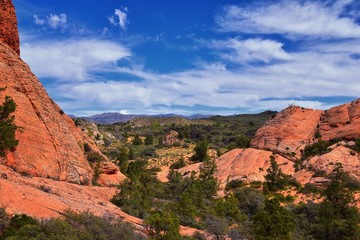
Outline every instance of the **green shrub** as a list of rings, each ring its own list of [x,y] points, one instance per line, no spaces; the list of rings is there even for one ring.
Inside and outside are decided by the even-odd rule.
[[[143,142],[139,135],[137,134],[134,136],[133,145],[142,145],[143,143]]]
[[[203,140],[205,141],[200,141],[196,143],[196,145],[194,149],[195,153],[194,154],[191,158],[192,161],[198,162],[202,162],[208,159],[208,153],[207,155],[208,145],[209,144],[208,141]]]
[[[155,239],[180,239],[181,237],[179,230],[180,224],[179,219],[170,212],[164,211],[160,211],[162,212],[156,212],[148,217],[145,221],[145,224],[147,224],[149,229],[149,235],[153,237]]]
[[[235,188],[240,188],[244,186],[244,181],[240,179],[234,179],[232,180],[226,184],[225,190],[229,191],[230,190],[237,189]]]
[[[302,158],[304,160],[312,156],[321,155],[325,153],[329,152],[329,151],[328,147],[332,145],[334,143],[330,142],[324,141],[320,139],[319,141],[314,143],[310,145],[307,145],[303,151]]]
[[[18,140],[15,139],[15,136],[16,130],[20,129],[14,123],[15,118],[12,114],[14,113],[16,109],[16,105],[12,98],[8,96],[5,96],[5,100],[3,104],[1,105],[0,106],[0,156],[5,156],[5,151],[7,150],[14,151],[16,146],[18,145]],[[6,89],[0,89],[0,91],[4,91]]]
[[[311,193],[318,193],[320,192],[320,188],[316,185],[312,183],[306,183],[302,189],[299,191],[302,193],[308,194]]]
[[[182,155],[179,160],[175,162],[170,165],[170,169],[179,169],[185,166],[186,164],[185,165],[185,161]]]

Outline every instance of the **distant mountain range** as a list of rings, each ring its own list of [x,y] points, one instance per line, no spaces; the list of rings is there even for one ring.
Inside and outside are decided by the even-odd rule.
[[[150,117],[159,118],[163,117],[166,118],[175,117],[179,117],[189,119],[199,119],[211,117],[213,115],[208,115],[196,114],[188,116],[175,114],[165,114],[149,115],[143,114],[145,115],[128,115],[115,112],[109,112],[111,113],[107,113],[97,114],[92,116],[86,117],[80,117],[82,118],[95,123],[102,124],[111,124],[121,122],[126,122],[133,119],[143,117]]]

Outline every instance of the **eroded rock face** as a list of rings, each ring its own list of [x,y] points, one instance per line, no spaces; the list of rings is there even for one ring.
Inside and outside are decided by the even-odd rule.
[[[317,110],[307,109],[295,106],[290,106],[279,113],[272,119],[267,122],[263,127],[258,130],[255,136],[252,140],[250,146],[256,148],[274,151],[279,153],[290,154],[288,155],[294,154],[299,155],[301,150],[307,145],[313,142],[314,138],[321,115],[323,111]]]
[[[4,43],[14,50],[17,54],[20,54],[19,39],[17,24],[17,22],[15,10],[11,0],[0,0],[0,41]]]
[[[8,46],[0,42],[0,79],[0,87],[7,87],[6,91],[0,93],[0,99],[4,99],[5,95],[11,96],[17,105],[15,116],[15,124],[22,127],[21,131],[18,131],[16,137],[19,141],[16,151],[8,153],[6,164],[21,172],[34,176],[46,177],[78,183],[85,183],[90,181],[92,177],[92,169],[84,156],[83,149],[80,148],[81,143],[79,137],[77,138],[73,133],[77,127],[68,125],[69,119],[56,104],[52,101],[39,81],[31,72],[29,68],[20,58],[15,52],[9,50]]]
[[[313,157],[306,162],[307,167],[311,166],[315,171],[318,170],[325,171],[328,175],[332,172],[336,165],[336,163],[341,163],[345,172],[347,172],[353,177],[360,180],[360,161],[358,153],[346,147],[342,146],[336,146],[331,152],[318,156]]]
[[[77,128],[71,118],[69,118],[49,96],[40,82],[31,71],[27,64],[20,59],[18,45],[19,45],[17,31],[15,12],[11,0],[0,0],[0,88],[6,87],[6,91],[0,92],[0,101],[2,101],[6,95],[11,96],[17,105],[15,116],[15,124],[21,127],[21,131],[18,131],[16,138],[20,141],[14,152],[7,152],[6,159],[2,159],[1,163],[6,164],[17,171],[28,175],[44,177],[81,184],[90,184],[94,172],[85,157],[83,148],[84,143],[88,143],[92,151],[99,152],[94,142]],[[120,172],[119,175],[125,178]],[[116,181],[121,177],[117,176]]]
[[[352,139],[360,137],[360,101],[359,99],[349,103],[345,104],[331,108],[325,112],[321,120],[319,127],[319,132],[321,135],[323,140],[340,139],[340,138],[347,139]]]
[[[245,149],[235,149],[228,152],[223,155],[215,160],[217,168],[214,176],[218,179],[221,189],[225,188],[227,182],[236,179],[240,179],[246,182],[259,181],[265,181],[266,170],[270,167],[270,157],[272,154],[272,152],[268,151],[250,148]],[[294,174],[293,162],[292,162],[281,156],[276,154],[275,157],[276,162],[280,165],[281,170],[286,174]],[[182,173],[189,173],[192,171],[199,171],[201,163],[197,163],[185,167],[178,170]]]

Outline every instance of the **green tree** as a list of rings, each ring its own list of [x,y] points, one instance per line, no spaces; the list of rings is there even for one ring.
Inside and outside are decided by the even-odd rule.
[[[295,230],[294,218],[292,214],[287,210],[283,207],[282,207],[277,199],[272,199],[270,200],[266,200],[264,209],[260,210],[253,218],[255,238],[261,240],[280,240],[278,239],[284,240],[291,239],[291,233]]]
[[[135,155],[134,150],[132,147],[130,147],[128,153],[128,159],[130,160],[134,160],[135,159]]]
[[[8,150],[10,151],[14,151],[16,146],[18,145],[18,140],[15,139],[15,134],[17,129],[20,129],[14,123],[15,117],[11,114],[14,113],[16,109],[16,105],[12,98],[8,96],[5,96],[5,100],[3,104],[1,105],[0,106],[0,156],[5,156],[5,152]],[[0,89],[0,91],[4,91],[6,89]]]
[[[208,159],[209,158],[207,153],[208,147],[208,141],[204,140],[196,143],[196,145],[194,149],[195,153],[194,154],[191,158],[192,161],[201,162],[202,162]]]
[[[139,135],[137,134],[134,136],[133,145],[142,145],[143,143],[143,142]]]
[[[144,143],[146,145],[152,145],[154,141],[153,140],[153,135],[151,134],[147,134],[145,138]]]
[[[270,155],[270,166],[267,170],[267,174],[265,176],[266,181],[264,185],[265,189],[266,189],[272,192],[275,192],[283,189],[289,184],[291,176],[289,176],[283,173],[276,161],[274,155]]]
[[[323,202],[320,203],[319,212],[317,218],[317,223],[313,228],[313,232],[316,239],[325,239],[329,240],[346,239],[360,239],[360,217],[358,209],[354,206],[350,206],[354,202],[353,191],[348,187],[347,180],[349,178],[348,173],[344,172],[341,164],[337,164],[330,177],[331,180],[322,194],[324,198]]]
[[[145,220],[145,224],[147,224],[149,229],[150,236],[151,236],[155,239],[181,239],[181,234],[180,236],[179,230],[180,224],[179,219],[170,212],[166,211],[161,211],[163,212],[157,212],[151,215]]]

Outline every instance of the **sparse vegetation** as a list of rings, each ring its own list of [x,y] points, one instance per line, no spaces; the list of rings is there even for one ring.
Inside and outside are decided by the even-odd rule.
[[[109,217],[98,217],[88,213],[84,213],[78,214],[70,211],[66,211],[61,218],[38,221],[24,214],[11,217],[5,213],[4,209],[0,209],[0,239],[12,239],[16,240],[39,239],[60,239],[83,240],[101,239],[104,240],[120,239],[129,240],[137,240],[146,239],[143,235],[136,233],[133,227],[128,223],[123,222],[122,220]]]
[[[14,113],[16,109],[16,105],[12,98],[8,96],[5,96],[5,100],[1,106],[0,104],[0,156],[4,156],[6,151],[14,151],[16,146],[18,145],[18,140],[16,140],[15,135],[16,131],[20,128],[14,124],[15,117],[12,114]],[[0,91],[4,91],[6,89],[1,87]]]
[[[199,233],[192,238],[179,236],[179,224],[199,229],[211,233],[218,239],[230,238],[235,239],[298,239],[302,240],[319,239],[357,239],[359,213],[352,208],[350,202],[333,207],[327,190],[331,184],[318,186],[309,183],[302,187],[290,176],[283,173],[273,154],[270,160],[270,167],[266,172],[265,182],[257,181],[249,182],[244,178],[228,181],[224,197],[217,196],[218,183],[214,176],[216,166],[213,159],[233,148],[248,147],[250,132],[236,134],[228,132],[224,129],[241,127],[234,122],[223,119],[215,124],[189,125],[165,124],[166,120],[162,119],[160,124],[151,124],[144,128],[138,121],[137,125],[120,124],[99,126],[102,129],[109,128],[117,138],[106,152],[107,156],[119,165],[122,171],[128,178],[118,187],[122,190],[111,200],[124,211],[134,216],[144,219],[152,239],[207,239]],[[320,140],[306,147],[302,152],[302,159],[295,160],[295,153],[288,152],[298,164],[299,169],[304,168],[303,162],[313,156],[330,152],[329,147],[335,142],[327,142]],[[345,175],[341,179],[343,185],[340,189],[345,193],[349,191],[350,196],[359,189],[359,182]],[[187,172],[183,177],[177,170],[190,161],[202,163],[199,173]],[[159,166],[170,166],[168,182],[164,183],[159,181],[156,176]],[[296,204],[292,191],[298,191],[319,203],[311,202]],[[314,176],[328,177],[333,182],[333,175],[307,166],[314,172]],[[246,120],[246,128],[258,126],[256,120],[251,124]],[[153,163],[162,162],[165,155],[168,160],[158,165]],[[135,138],[144,142],[134,145]],[[335,216],[333,221],[328,220],[331,216]],[[340,214],[336,208],[343,209]],[[336,188],[333,192],[340,192]]]

